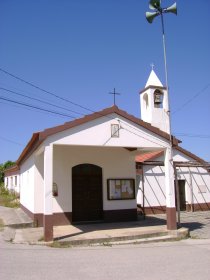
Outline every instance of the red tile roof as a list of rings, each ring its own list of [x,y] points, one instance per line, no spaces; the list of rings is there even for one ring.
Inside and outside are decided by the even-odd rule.
[[[152,151],[154,152],[150,152],[142,154],[136,156],[135,161],[139,163],[143,163],[143,162],[152,160],[162,155],[163,155],[164,152],[162,151]]]

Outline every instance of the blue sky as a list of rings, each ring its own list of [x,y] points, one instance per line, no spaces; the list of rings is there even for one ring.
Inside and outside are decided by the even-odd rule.
[[[148,5],[148,0],[80,0],[0,0],[0,68],[59,96],[92,110],[97,111],[113,105],[113,98],[108,93],[114,89],[122,94],[116,98],[117,105],[122,109],[138,117],[140,116],[139,91],[143,89],[145,85],[151,70],[151,62],[155,65],[154,71],[165,85],[162,38],[160,18],[156,18],[152,25],[145,20],[145,12],[149,10]],[[173,134],[183,141],[182,147],[208,161],[210,161],[210,51],[210,0],[190,1],[177,0],[178,15],[168,14],[164,15],[170,94],[170,100],[172,127]],[[72,118],[39,111],[0,99],[1,124],[0,141],[0,163],[10,160],[16,160],[34,132],[66,122]],[[77,118],[90,112],[66,102],[59,100],[20,81],[0,71],[0,97],[26,103],[67,114]],[[41,99],[80,113],[78,114],[37,102],[7,91],[11,90],[34,98]],[[164,0],[161,5],[165,7],[174,3],[170,0]]]

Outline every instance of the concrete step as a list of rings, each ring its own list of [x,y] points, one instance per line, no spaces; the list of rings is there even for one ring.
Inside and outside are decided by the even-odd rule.
[[[14,228],[6,227],[5,227],[3,231],[2,236],[4,241],[12,242],[14,240],[16,232]]]
[[[22,228],[33,227],[33,221],[22,209],[18,208],[9,208],[4,210],[4,226],[10,227],[15,229]]]
[[[136,245],[137,244],[143,244],[159,242],[176,241],[181,239],[179,239],[171,235],[167,235],[165,236],[161,236],[148,238],[144,238],[129,240],[119,241],[115,241],[100,243],[91,244],[91,246],[102,246],[100,245],[106,246],[123,245],[127,245],[132,244]]]
[[[72,240],[65,240],[59,239],[55,240],[61,247],[64,246],[92,246],[111,245],[130,244],[134,244],[149,243],[153,242],[170,241],[178,240],[186,238],[189,236],[189,232],[187,228],[180,228],[180,229],[172,231],[162,231],[150,233],[143,233],[138,235],[134,235],[130,234],[130,235],[119,236],[111,237],[113,236],[100,238],[96,236],[96,237],[91,238],[87,239],[83,238],[72,238]]]

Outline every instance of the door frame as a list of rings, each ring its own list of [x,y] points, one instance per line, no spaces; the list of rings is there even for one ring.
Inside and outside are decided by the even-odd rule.
[[[75,223],[92,222],[99,221],[103,220],[103,177],[102,168],[99,166],[94,164],[88,163],[82,163],[72,167],[72,222]],[[100,206],[98,209],[99,212],[98,219],[92,219],[90,216],[90,220],[87,220],[84,214],[84,220],[81,219],[81,220],[74,219],[74,212],[75,212],[77,208],[73,207],[75,206],[74,193],[75,193],[74,184],[74,170],[77,168],[85,167],[86,166],[91,167],[93,171],[94,169],[98,171],[95,173],[98,173],[96,177],[100,176],[99,177],[100,183],[100,190],[97,194],[101,195],[100,196],[98,199],[98,204],[99,202]],[[85,205],[85,201],[87,204],[87,197],[85,196],[81,196],[84,203],[83,206]],[[90,188],[90,192],[92,192],[94,190]],[[84,176],[85,177],[82,173],[80,176]],[[87,182],[87,186],[91,187],[89,186]],[[94,209],[94,208],[92,209],[93,211]],[[84,209],[83,209],[84,211],[86,210]],[[89,208],[90,209],[91,211],[91,208]]]

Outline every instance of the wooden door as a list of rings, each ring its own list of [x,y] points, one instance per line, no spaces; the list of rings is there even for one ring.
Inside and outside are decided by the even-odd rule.
[[[185,187],[185,180],[178,180],[179,195],[180,205],[180,210],[182,211],[186,211],[186,202]]]
[[[82,164],[76,166],[72,168],[72,221],[75,222],[90,221],[103,220],[103,210],[102,187],[102,169],[98,166],[90,164]]]

